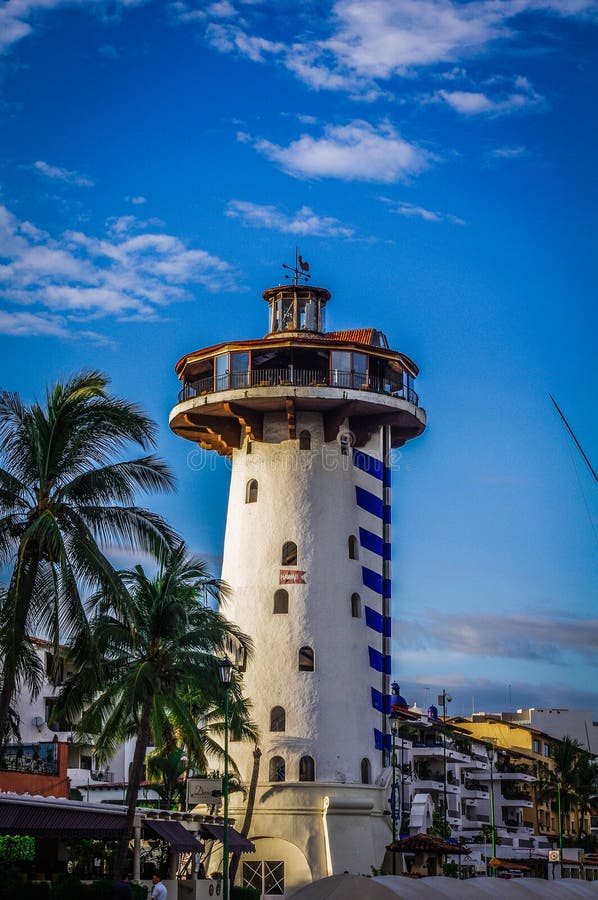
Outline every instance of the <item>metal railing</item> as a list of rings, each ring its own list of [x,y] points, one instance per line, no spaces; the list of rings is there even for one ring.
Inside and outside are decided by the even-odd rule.
[[[418,405],[418,396],[416,392],[398,380],[386,379],[362,373],[332,370],[303,369],[291,365],[281,368],[255,369],[239,372],[228,372],[221,375],[212,375],[184,383],[178,397],[180,402],[196,397],[226,390],[261,387],[284,386],[313,387],[330,387],[344,389],[361,390],[390,395]]]
[[[48,760],[36,759],[29,756],[16,757],[14,756],[8,756],[4,757],[0,757],[0,770],[5,771],[10,771],[33,774],[48,775],[56,775],[58,772],[58,765],[56,760]]]

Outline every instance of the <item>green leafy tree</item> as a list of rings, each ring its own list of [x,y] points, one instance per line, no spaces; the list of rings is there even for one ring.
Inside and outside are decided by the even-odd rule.
[[[139,407],[107,394],[108,379],[99,372],[84,372],[48,390],[45,403],[25,405],[18,394],[0,390],[0,566],[12,566],[12,574],[0,608],[0,652],[2,659],[2,682],[0,692],[0,745],[7,739],[12,698],[20,685],[26,685],[34,696],[39,691],[44,671],[29,639],[31,633],[43,634],[54,643],[58,662],[58,644],[88,632],[85,604],[80,591],[101,588],[118,592],[118,577],[101,548],[107,545],[162,556],[176,538],[162,518],[135,505],[136,491],[170,491],[174,480],[164,463],[152,454],[128,461],[115,461],[130,442],[146,450],[155,444],[155,425]]]
[[[188,698],[196,694],[223,702],[224,694],[218,678],[215,654],[222,654],[234,640],[248,654],[251,650],[251,640],[204,602],[205,593],[220,596],[226,586],[210,575],[204,562],[188,555],[182,544],[171,552],[155,577],[148,577],[141,566],[120,574],[127,592],[101,595],[97,598],[97,613],[91,623],[91,642],[75,646],[73,657],[77,674],[63,689],[59,706],[60,713],[80,722],[77,732],[95,737],[95,752],[100,762],[110,758],[123,741],[135,737],[135,749],[128,780],[126,825],[115,863],[116,872],[122,867],[126,857],[149,740],[159,748],[169,746],[174,730],[183,735],[188,754],[198,757],[205,751],[205,739]],[[240,694],[239,685],[233,685],[233,694]]]
[[[592,800],[596,795],[596,771],[591,756],[578,739],[565,736],[554,745],[553,753],[554,767],[541,780],[537,789],[537,796],[540,801],[552,803],[553,808],[557,808],[559,788],[560,784],[561,809],[565,816],[573,812],[576,816],[578,836],[582,836],[584,817],[590,808]]]

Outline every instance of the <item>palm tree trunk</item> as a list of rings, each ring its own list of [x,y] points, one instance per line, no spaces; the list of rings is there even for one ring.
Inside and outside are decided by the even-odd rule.
[[[117,876],[126,868],[126,864],[129,845],[133,830],[134,819],[147,748],[149,744],[150,728],[150,721],[153,698],[149,697],[142,710],[133,759],[129,775],[126,798],[127,810],[123,832],[120,839],[118,851],[115,858],[114,869],[114,875]]]
[[[240,832],[244,837],[248,836],[250,830],[254,809],[259,775],[260,761],[262,753],[259,747],[255,746],[253,753],[253,764],[245,815],[242,827]],[[233,886],[240,861],[240,853],[233,853],[230,868],[230,884]]]
[[[31,548],[21,547],[15,569],[12,575],[3,612],[3,628],[10,632],[10,639],[2,641],[5,650],[2,668],[2,687],[0,691],[0,748],[7,742],[10,708],[16,685],[16,677],[19,664],[19,656],[24,643],[27,639],[27,617],[39,566],[39,551],[37,547]]]

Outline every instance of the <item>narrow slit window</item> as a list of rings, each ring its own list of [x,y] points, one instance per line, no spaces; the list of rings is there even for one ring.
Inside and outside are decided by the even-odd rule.
[[[310,756],[304,756],[300,759],[299,768],[299,781],[306,782],[315,782],[315,766],[314,759]]]
[[[362,613],[361,610],[361,599],[359,594],[353,593],[351,596],[351,614],[353,618],[361,618]]]
[[[286,716],[285,709],[279,705],[272,708],[270,716],[270,731],[275,732],[284,732],[286,729]]]
[[[289,598],[288,592],[284,589],[278,589],[274,595],[274,601],[273,614],[288,614]]]
[[[275,756],[270,759],[269,768],[269,780],[272,782],[284,782],[286,777],[285,762],[283,758],[279,756]]]
[[[354,535],[350,535],[348,539],[348,547],[349,559],[353,560],[357,560],[359,558],[357,537]]]
[[[311,433],[307,430],[301,430],[299,437],[299,446],[300,450],[311,450]]]
[[[363,758],[361,762],[361,784],[371,784],[371,764],[369,758]]]
[[[283,544],[282,551],[282,566],[293,566],[297,565],[297,546],[293,541],[288,541]]]
[[[253,503],[257,502],[258,496],[258,483],[256,479],[252,479],[247,482],[246,489],[246,503]]]
[[[314,652],[312,648],[308,646],[303,646],[299,651],[299,671],[310,672],[314,672]]]

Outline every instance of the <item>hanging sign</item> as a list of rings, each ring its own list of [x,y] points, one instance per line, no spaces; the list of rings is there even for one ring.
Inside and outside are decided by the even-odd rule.
[[[307,572],[294,569],[280,569],[280,577],[279,584],[305,584],[304,576]]]

